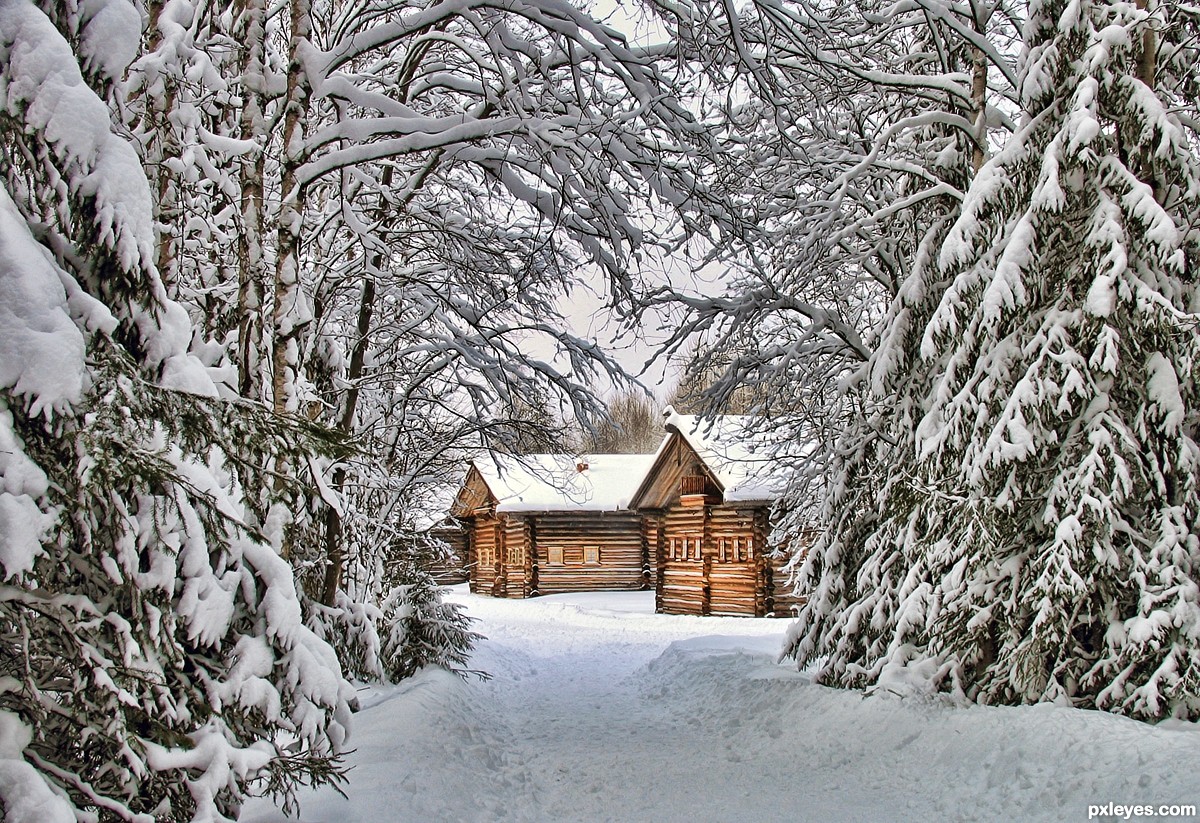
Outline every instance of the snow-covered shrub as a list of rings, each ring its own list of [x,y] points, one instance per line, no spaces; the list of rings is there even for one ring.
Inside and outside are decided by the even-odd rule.
[[[412,675],[425,666],[437,666],[458,672],[464,671],[474,644],[483,637],[470,629],[472,619],[456,604],[446,602],[426,563],[431,542],[418,536],[411,541],[401,541],[384,562],[385,569],[379,580],[378,591],[359,593],[352,597],[340,589],[332,606],[306,599],[308,625],[335,648],[347,676],[366,681],[398,681]]]
[[[454,671],[461,671],[468,661],[473,644],[483,637],[469,629],[471,621],[458,604],[445,602],[437,585],[424,569],[410,568],[405,575],[407,582],[393,587],[383,602],[381,659],[388,677],[395,680],[410,676],[423,667],[438,666]]]
[[[135,150],[113,130],[106,94],[137,49],[140,15],[127,0],[48,4],[46,12],[26,0],[0,0],[0,317],[0,775],[0,803],[9,821],[104,819],[214,820],[233,817],[252,782],[260,778],[286,797],[298,782],[335,780],[347,727],[349,690],[332,649],[303,625],[292,571],[245,505],[250,488],[280,459],[295,461],[315,445],[308,431],[249,406],[221,401],[205,368],[187,351],[193,334],[185,312],[169,300],[154,267],[150,192]]]

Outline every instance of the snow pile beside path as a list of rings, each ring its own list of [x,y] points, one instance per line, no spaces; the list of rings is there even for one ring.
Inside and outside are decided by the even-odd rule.
[[[880,692],[870,695],[813,685],[805,674],[779,668],[765,655],[750,653],[724,638],[677,642],[638,675],[638,688],[666,714],[704,725],[729,762],[755,761],[762,765],[762,784],[755,789],[773,793],[802,820],[856,820],[1057,821],[1086,819],[1089,804],[1194,804],[1200,802],[1200,726],[1177,722],[1156,727],[1113,715],[1045,704],[1029,707],[961,707],[943,698],[921,699]]]

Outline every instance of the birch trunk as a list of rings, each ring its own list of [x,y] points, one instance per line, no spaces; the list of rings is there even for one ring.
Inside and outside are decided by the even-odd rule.
[[[1154,89],[1157,66],[1157,37],[1153,27],[1148,25],[1142,36],[1142,48],[1137,67],[1137,78],[1150,88]],[[1137,8],[1144,11],[1150,11],[1149,0],[1137,0]]]
[[[312,32],[311,0],[290,0],[291,30],[288,51],[288,67],[283,128],[283,141],[277,255],[273,293],[272,330],[272,406],[276,413],[299,412],[299,400],[297,389],[300,365],[300,337],[309,322],[310,316],[300,282],[300,260],[306,187],[300,183],[298,172],[304,161],[304,142],[308,109],[309,84],[300,55],[308,42]]]
[[[147,130],[151,138],[147,146],[144,161],[155,195],[155,224],[157,245],[155,261],[158,271],[168,289],[174,290],[179,283],[177,238],[179,229],[180,195],[172,173],[166,165],[167,158],[179,156],[181,148],[169,115],[176,107],[178,91],[175,78],[168,76],[163,78],[163,93],[161,97],[146,96],[145,115],[149,121]],[[149,35],[148,52],[155,53],[162,47],[163,39],[160,23],[166,4],[164,0],[156,0],[148,5]]]
[[[264,337],[263,309],[266,277],[263,252],[264,226],[263,204],[266,144],[269,138],[264,118],[266,82],[265,37],[266,0],[239,0],[237,32],[242,46],[241,68],[244,94],[240,116],[241,137],[256,144],[254,152],[242,160],[240,171],[240,208],[242,227],[238,240],[238,303],[237,307],[238,339],[236,356],[239,395],[254,400],[264,400],[262,380],[262,356]]]
[[[971,52],[972,78],[971,95],[972,112],[974,119],[974,149],[972,159],[972,170],[977,173],[986,160],[987,150],[987,95],[988,61],[982,49],[972,47]],[[972,3],[974,29],[981,37],[986,33],[987,22],[981,9]]]

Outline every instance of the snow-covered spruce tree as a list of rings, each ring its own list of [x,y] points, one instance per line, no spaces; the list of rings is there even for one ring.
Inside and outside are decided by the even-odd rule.
[[[313,442],[298,426],[220,400],[204,366],[187,352],[193,331],[182,308],[170,301],[155,268],[150,189],[134,148],[113,129],[119,77],[137,52],[141,15],[127,0],[73,3],[0,0],[0,662],[0,805],[9,823],[102,819],[217,820],[231,818],[256,779],[289,800],[297,784],[335,780],[347,722],[349,692],[332,649],[304,626],[291,570],[267,539],[245,526],[244,491],[278,455],[289,454],[293,466]]]
[[[982,168],[936,258],[920,258],[871,367],[876,400],[897,409],[875,419],[880,434],[847,471],[832,502],[833,527],[802,569],[812,595],[794,631],[792,652],[802,663],[823,658],[816,677],[822,682],[859,686],[876,683],[907,667],[941,690],[960,691],[981,702],[1063,701],[1148,718],[1200,716],[1200,569],[1196,376],[1200,339],[1195,273],[1200,166],[1195,155],[1194,47],[1183,48],[1187,9],[1165,4],[1147,10],[1133,3],[1053,0],[1031,4],[1020,68],[1022,126],[1004,148]],[[879,490],[879,515],[853,511],[861,483]]]

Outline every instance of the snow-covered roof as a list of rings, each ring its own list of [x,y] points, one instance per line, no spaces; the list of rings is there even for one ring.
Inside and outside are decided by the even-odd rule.
[[[669,405],[664,411],[664,424],[668,431],[675,430],[699,456],[721,485],[725,502],[774,501],[782,491],[785,479],[775,455],[775,433],[760,416],[726,415],[710,418],[676,413]]]
[[[537,454],[521,456],[493,456],[473,460],[473,465],[497,500],[496,512],[577,511],[612,511],[626,509],[634,492],[639,486],[653,463],[655,455],[605,454],[590,455]]]

